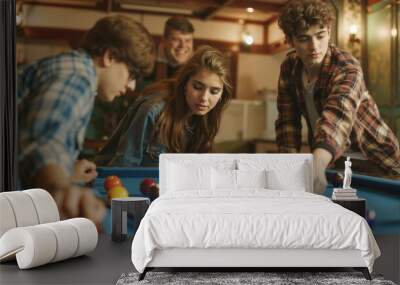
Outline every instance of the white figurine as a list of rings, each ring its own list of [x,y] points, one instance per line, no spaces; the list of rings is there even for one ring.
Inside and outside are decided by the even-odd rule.
[[[350,160],[350,157],[347,157],[347,160],[345,162],[344,181],[343,179],[343,189],[351,189],[351,185],[352,173],[351,167],[352,163]]]

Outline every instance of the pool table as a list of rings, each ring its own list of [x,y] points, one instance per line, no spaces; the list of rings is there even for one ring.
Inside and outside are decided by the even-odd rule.
[[[92,187],[95,195],[105,201],[107,200],[107,194],[104,188],[104,181],[107,176],[116,175],[121,179],[123,186],[129,191],[129,196],[136,197],[145,197],[140,191],[140,184],[144,178],[149,178],[153,179],[158,183],[159,172],[158,168],[153,168],[141,167],[133,168],[111,167],[98,167],[97,169],[98,175]],[[111,234],[112,225],[111,222],[111,209],[107,207],[106,215],[103,221],[103,229],[106,234]],[[133,220],[128,219],[128,235],[132,235],[136,231],[135,224]]]
[[[395,180],[375,177],[365,175],[353,174],[351,186],[357,189],[359,197],[366,199],[367,203],[367,210],[369,214],[369,222],[375,234],[400,234],[400,180]],[[112,175],[116,175],[120,177],[125,187],[128,189],[130,196],[145,197],[140,191],[140,183],[145,178],[151,178],[158,182],[159,172],[158,168],[130,168],[108,167],[99,167],[97,170],[99,174],[94,184],[94,190],[97,196],[106,200],[106,193],[103,185],[105,177]],[[341,187],[341,181],[337,180],[337,175],[341,171],[333,170],[327,170],[327,178],[329,183],[324,195],[330,198],[334,187]],[[106,233],[111,234],[111,209],[108,208],[106,217],[103,222],[103,227]],[[135,233],[134,222],[128,224],[128,234]]]
[[[366,199],[367,203],[367,215],[368,221],[374,233],[375,234],[400,235],[400,180],[396,180],[358,174],[353,173],[351,187],[357,189],[357,195],[362,198]],[[324,195],[328,197],[331,197],[334,187],[342,187],[342,181],[337,178],[338,174],[342,174],[342,171],[332,170],[328,169],[326,173],[328,182],[329,183]]]

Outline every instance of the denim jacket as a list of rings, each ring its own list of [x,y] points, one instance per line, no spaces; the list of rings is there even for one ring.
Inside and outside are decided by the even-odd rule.
[[[157,93],[149,96],[140,97],[132,104],[112,135],[109,141],[96,157],[96,163],[101,166],[135,167],[140,166],[149,167],[158,165],[159,154],[166,151],[165,146],[155,142],[150,144],[155,126],[156,121],[165,104],[164,100],[153,100],[162,94]]]

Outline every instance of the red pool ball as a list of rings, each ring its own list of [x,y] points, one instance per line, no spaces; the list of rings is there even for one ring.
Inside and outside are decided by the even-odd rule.
[[[117,176],[113,175],[111,176],[107,176],[104,182],[104,188],[108,191],[113,188],[119,186],[123,186],[122,183],[121,179]]]
[[[156,185],[156,181],[152,179],[148,178],[144,178],[146,179],[143,179],[140,185],[140,190],[143,194],[147,196],[148,193],[151,187]]]
[[[159,188],[158,184],[155,184],[151,186],[147,193],[147,195],[150,199],[152,201],[159,197]]]

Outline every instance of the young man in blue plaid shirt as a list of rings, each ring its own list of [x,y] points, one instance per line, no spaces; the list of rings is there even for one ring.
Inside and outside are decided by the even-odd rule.
[[[87,182],[94,179],[97,175],[95,164],[85,160],[77,161],[83,142],[85,131],[91,115],[95,96],[104,101],[111,101],[116,97],[124,94],[138,76],[149,72],[153,67],[155,55],[154,43],[148,31],[140,24],[125,16],[114,16],[101,19],[87,33],[81,50],[68,52],[55,56],[43,59],[23,68],[18,75],[18,136],[19,180],[23,188],[40,187],[49,191],[55,199],[61,213],[65,217],[85,216],[100,224],[105,212],[104,204],[96,199],[90,189],[78,186],[76,182]]]

